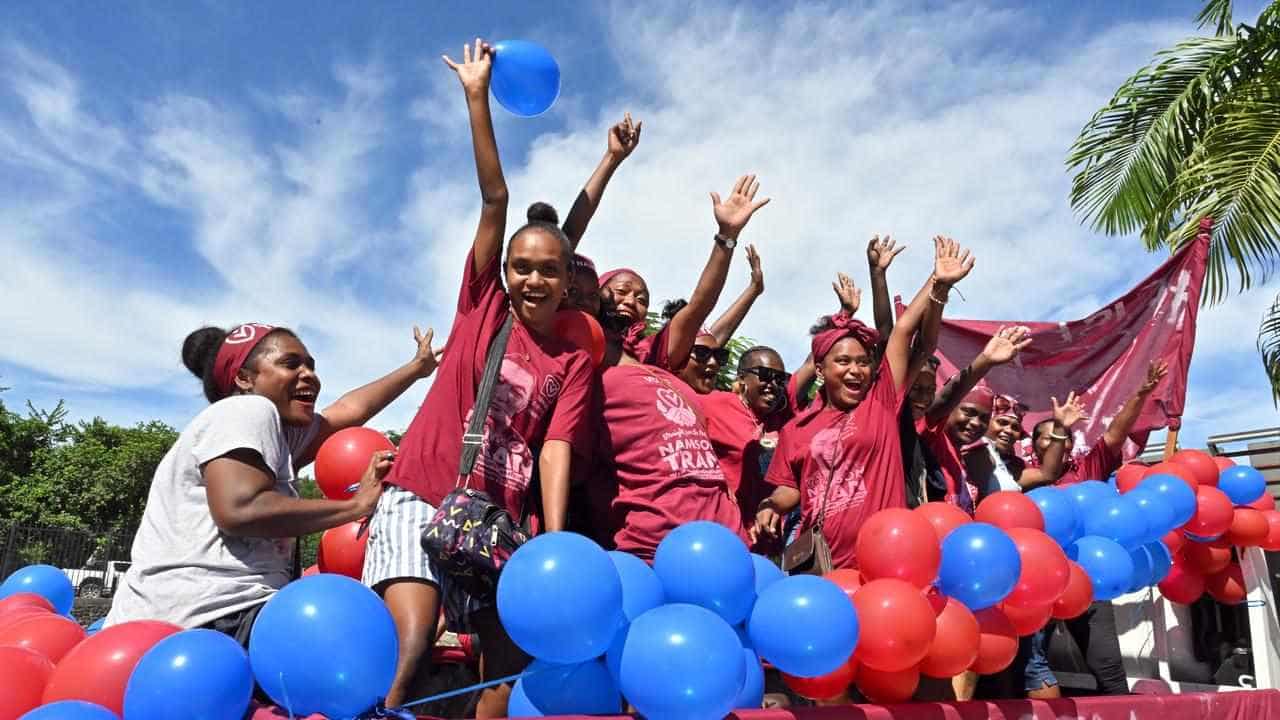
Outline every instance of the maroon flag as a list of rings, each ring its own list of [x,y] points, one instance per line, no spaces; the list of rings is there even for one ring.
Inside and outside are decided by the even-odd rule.
[[[1138,443],[1126,446],[1126,457],[1137,453],[1152,428],[1178,428],[1183,414],[1189,365],[1194,345],[1196,321],[1209,244],[1207,219],[1199,236],[1122,297],[1085,318],[1066,322],[944,320],[941,326],[937,353],[941,362],[939,379],[948,378],[975,358],[990,337],[1002,326],[1021,325],[1032,329],[1033,343],[1010,364],[994,368],[984,381],[996,393],[1013,395],[1029,407],[1025,422],[1026,429],[1051,416],[1050,396],[1063,400],[1071,390],[1080,395],[1091,418],[1075,427],[1075,448],[1083,452],[1100,437],[1122,405],[1143,384],[1149,363],[1161,358],[1168,363],[1168,375],[1150,397],[1130,436]],[[898,313],[905,309],[898,299]]]

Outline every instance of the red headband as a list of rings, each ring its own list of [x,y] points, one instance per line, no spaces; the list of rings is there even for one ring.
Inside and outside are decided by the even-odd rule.
[[[812,338],[811,349],[814,361],[819,362],[831,349],[838,342],[847,337],[857,340],[870,353],[881,338],[875,329],[843,312],[830,316],[832,327],[819,333]]]
[[[992,417],[1009,417],[1014,419],[1017,423],[1021,424],[1027,408],[1014,397],[1010,395],[996,395],[992,402]]]
[[[988,386],[980,385],[975,387],[963,398],[962,403],[977,405],[990,410],[994,407],[995,396],[992,390]]]
[[[276,327],[259,323],[247,323],[236,326],[226,336],[216,356],[213,372],[214,383],[222,396],[230,395],[234,385],[235,377],[252,351]]]
[[[643,278],[635,271],[629,268],[618,268],[607,272],[600,276],[599,287],[603,288],[608,284],[611,279],[620,274],[627,273],[632,275],[644,282]]]

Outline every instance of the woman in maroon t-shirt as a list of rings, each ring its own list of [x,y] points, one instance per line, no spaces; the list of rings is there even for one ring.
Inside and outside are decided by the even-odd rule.
[[[858,530],[867,517],[885,507],[905,507],[902,460],[897,420],[909,381],[912,338],[920,327],[935,333],[950,287],[968,274],[974,260],[953,241],[935,238],[935,268],[889,335],[879,367],[874,367],[872,359],[879,333],[843,312],[826,318],[816,327],[810,349],[822,382],[820,402],[784,426],[765,481],[777,486],[772,495],[761,503],[753,530],[757,536],[780,537],[783,517],[799,504],[802,516],[802,531],[820,524],[836,567],[857,567],[854,547]]]
[[[435,631],[443,591],[447,618],[452,629],[479,634],[484,677],[501,677],[520,672],[529,661],[503,631],[492,598],[471,597],[435,573],[420,542],[421,534],[445,496],[457,487],[463,433],[469,421],[491,342],[509,315],[515,317],[485,422],[480,453],[468,481],[519,520],[525,513],[535,465],[538,471],[542,518],[546,531],[564,528],[571,466],[571,445],[582,443],[591,393],[591,361],[586,352],[555,335],[555,315],[571,281],[572,253],[568,238],[555,223],[532,221],[512,234],[503,263],[501,259],[508,199],[488,103],[492,48],[478,39],[465,50],[462,63],[444,60],[459,76],[467,100],[482,201],[479,224],[465,267],[456,316],[434,384],[401,442],[397,461],[371,521],[363,581],[383,595],[397,626],[400,650],[396,676],[385,702],[394,707],[419,692]],[[501,685],[482,692],[475,714],[481,718],[505,716],[510,685]]]
[[[604,323],[609,330],[599,395],[600,425],[597,431],[596,469],[592,482],[593,504],[604,527],[598,529],[598,538],[605,543],[649,560],[667,531],[692,520],[712,520],[740,532],[740,515],[706,432],[706,421],[694,391],[670,371],[678,371],[687,359],[702,322],[713,308],[723,286],[738,237],[754,212],[769,201],[754,199],[759,187],[753,176],[743,176],[725,201],[712,192],[715,217],[719,226],[711,256],[687,305],[655,336],[643,337],[649,298],[647,285],[639,274],[629,268],[606,273],[601,279]]]

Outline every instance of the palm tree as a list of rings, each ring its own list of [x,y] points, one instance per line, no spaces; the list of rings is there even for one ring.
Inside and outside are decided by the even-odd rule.
[[[1154,60],[1123,83],[1111,99],[1081,130],[1066,163],[1074,172],[1071,206],[1096,230],[1115,235],[1138,232],[1148,249],[1177,249],[1197,236],[1200,217],[1214,218],[1204,299],[1208,304],[1224,300],[1235,284],[1240,292],[1270,279],[1280,255],[1280,0],[1266,6],[1253,25],[1233,24],[1230,0],[1209,0],[1199,16],[1200,27],[1212,26],[1215,35],[1190,38],[1156,54]],[[1280,295],[1263,319],[1257,343],[1276,403],[1280,405]]]

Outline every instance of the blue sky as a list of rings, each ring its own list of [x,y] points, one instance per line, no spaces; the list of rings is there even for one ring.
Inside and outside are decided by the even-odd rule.
[[[740,172],[757,172],[772,202],[745,233],[763,256],[767,289],[742,332],[781,348],[791,365],[802,359],[808,322],[831,306],[828,276],[843,268],[864,285],[863,247],[870,234],[890,232],[911,246],[890,272],[892,290],[911,293],[928,272],[928,236],[946,232],[973,248],[980,261],[952,312],[959,317],[1075,318],[1121,293],[1162,261],[1133,238],[1101,238],[1079,224],[1067,204],[1066,149],[1085,120],[1152,52],[1194,32],[1199,2],[1124,2],[997,4],[888,2],[848,4],[360,3],[6,3],[0,10],[0,316],[0,384],[10,408],[66,400],[73,417],[101,416],[122,424],[157,418],[180,427],[203,406],[198,385],[177,359],[182,337],[199,325],[255,320],[293,325],[316,355],[327,401],[409,359],[413,323],[445,331],[478,207],[461,92],[439,58],[472,37],[533,39],[549,47],[561,63],[564,89],[551,113],[523,120],[494,110],[516,222],[534,199],[566,208],[604,149],[605,129],[627,110],[646,122],[643,143],[617,176],[583,246],[602,266],[633,264],[649,274],[656,300],[686,295],[694,283],[713,228],[706,192],[726,189]],[[1209,434],[1275,425],[1275,415],[1252,343],[1258,320],[1279,286],[1272,284],[1203,311],[1183,437],[1194,444]],[[423,383],[373,421],[378,428],[404,428],[427,388]],[[746,285],[746,267],[734,267],[724,303]],[[1254,3],[1237,10],[1237,20],[1252,20]]]

